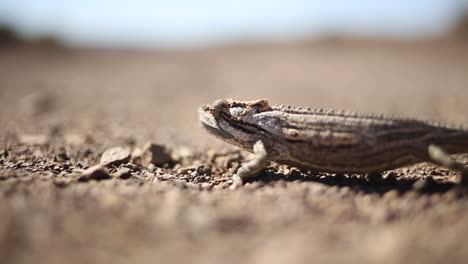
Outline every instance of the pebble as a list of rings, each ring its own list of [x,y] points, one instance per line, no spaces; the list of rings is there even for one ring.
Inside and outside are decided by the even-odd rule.
[[[118,170],[114,175],[114,177],[122,179],[127,179],[131,177],[132,176],[131,171],[129,168],[122,168]]]
[[[151,163],[152,164],[156,166],[160,166],[164,164],[170,163],[173,161],[170,153],[168,149],[164,146],[152,143],[147,143],[143,149],[143,150],[141,154],[141,162],[144,167],[148,167]]]
[[[100,164],[103,165],[107,166],[111,165],[115,165],[115,166],[126,163],[130,161],[130,154],[129,150],[121,148],[122,147],[116,147],[109,149],[104,152],[101,158]]]
[[[96,166],[91,167],[83,172],[82,173],[79,177],[78,179],[79,181],[100,180],[110,179],[112,177],[111,176],[104,166],[100,165],[96,165]]]
[[[195,166],[187,166],[189,167],[184,167],[177,169],[177,173],[180,174],[189,174],[196,170],[197,167]]]
[[[199,175],[211,175],[211,167],[208,165],[199,165],[201,166],[197,166],[195,170]]]
[[[158,179],[165,181],[163,180],[169,180],[174,178],[174,176],[170,174],[162,174],[164,175],[160,175],[159,174]]]

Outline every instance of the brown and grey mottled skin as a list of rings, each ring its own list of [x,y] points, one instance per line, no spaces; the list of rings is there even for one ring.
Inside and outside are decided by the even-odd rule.
[[[220,139],[254,153],[256,158],[244,164],[233,177],[234,186],[242,184],[242,180],[264,169],[270,161],[286,164],[309,170],[340,173],[375,173],[421,162],[431,162],[454,169],[463,171],[462,182],[466,182],[466,170],[463,165],[455,161],[449,154],[464,153],[468,152],[468,131],[464,128],[407,118],[319,109],[305,109],[280,106],[270,106],[267,100],[237,101],[230,99],[220,99],[199,109],[199,117],[202,125],[206,130]]]

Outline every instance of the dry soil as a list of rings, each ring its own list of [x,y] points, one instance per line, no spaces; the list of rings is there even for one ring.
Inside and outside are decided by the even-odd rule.
[[[468,43],[447,40],[410,42],[354,41],[331,39],[293,44],[243,46],[174,51],[129,51],[54,49],[14,46],[0,47],[0,255],[3,263],[262,263],[330,263],[343,262],[366,263],[466,263],[468,259],[468,196],[455,191],[458,173],[429,164],[421,164],[385,173],[384,179],[369,179],[364,175],[339,175],[301,172],[294,168],[273,164],[263,173],[235,191],[229,190],[230,176],[249,155],[217,140],[200,129],[197,120],[197,108],[218,98],[255,99],[264,98],[278,104],[345,109],[366,112],[379,112],[468,125]],[[108,167],[96,168],[104,152],[115,147],[113,155],[107,156]],[[468,163],[468,157],[461,155],[458,160]]]

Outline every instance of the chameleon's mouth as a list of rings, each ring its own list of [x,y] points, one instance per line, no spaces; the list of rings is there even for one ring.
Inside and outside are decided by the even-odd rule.
[[[199,119],[203,128],[207,130],[210,133],[220,138],[225,139],[231,139],[232,135],[229,134],[231,133],[223,133],[223,130],[216,119],[207,107],[206,106],[199,109]]]
[[[199,114],[199,119],[201,123],[205,126],[211,127],[215,129],[219,129],[218,123],[212,114],[207,106],[203,106],[205,107],[200,108],[198,112]]]

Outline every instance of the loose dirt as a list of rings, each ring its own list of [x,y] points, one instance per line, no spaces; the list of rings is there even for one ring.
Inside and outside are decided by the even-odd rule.
[[[468,259],[468,196],[454,190],[459,173],[429,164],[421,164],[385,173],[382,179],[369,178],[364,175],[339,175],[303,172],[287,166],[273,164],[263,173],[235,191],[228,190],[231,174],[251,155],[218,141],[199,128],[196,108],[220,98],[250,100],[264,98],[274,103],[316,107],[338,108],[366,112],[379,112],[468,125],[468,47],[467,43],[446,40],[408,43],[365,41],[328,40],[295,44],[271,45],[252,45],[184,51],[128,51],[51,49],[27,47],[0,47],[0,235],[0,255],[3,263],[140,263],[171,262],[194,263],[305,263],[317,262],[394,263],[465,263]],[[458,160],[468,163],[468,155],[459,155]]]

